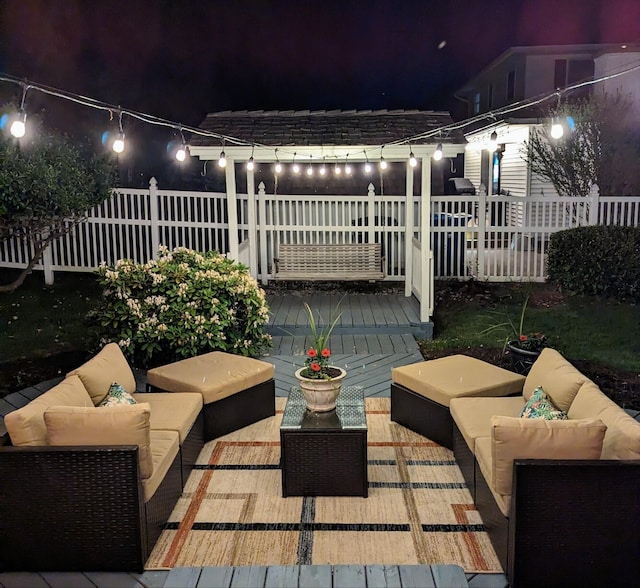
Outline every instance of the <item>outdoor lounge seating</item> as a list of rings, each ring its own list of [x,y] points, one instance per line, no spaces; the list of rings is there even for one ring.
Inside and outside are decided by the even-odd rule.
[[[598,387],[554,350],[545,348],[524,381],[518,396],[483,397],[479,394],[451,397],[449,402],[454,455],[496,551],[512,586],[626,586],[635,582],[635,569],[630,563],[640,559],[640,541],[637,531],[640,512],[640,424],[601,392]],[[520,417],[525,405],[540,386],[553,404],[569,416],[565,421]],[[432,422],[434,410],[439,431],[444,426],[443,400],[419,397],[424,401],[412,400],[413,423]],[[452,387],[465,375],[450,364],[449,377]]]
[[[205,441],[204,401],[202,393],[190,391],[135,393],[136,380],[118,345],[107,344],[95,357],[70,373],[58,384],[19,409],[7,414],[4,421],[11,444],[0,446],[0,571],[141,571],[183,489],[184,485]],[[248,402],[246,411],[238,405],[248,391],[230,388],[238,415],[231,414],[230,426],[238,428],[250,417],[256,417],[256,411]],[[101,406],[116,381],[136,402],[125,406]],[[268,383],[258,383],[259,396],[270,395],[270,407],[274,410],[274,392]],[[256,389],[251,380],[239,378],[250,390]],[[243,365],[254,360],[239,357]],[[230,380],[221,378],[223,389]],[[232,357],[229,365],[237,365]]]

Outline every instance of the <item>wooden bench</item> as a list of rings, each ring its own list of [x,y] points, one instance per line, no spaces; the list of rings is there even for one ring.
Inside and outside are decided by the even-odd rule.
[[[280,244],[279,249],[279,257],[274,259],[275,265],[274,279],[281,280],[303,280],[318,281],[329,280],[344,281],[367,280],[371,281],[383,279],[386,275],[385,264],[380,244],[359,243],[349,244]]]

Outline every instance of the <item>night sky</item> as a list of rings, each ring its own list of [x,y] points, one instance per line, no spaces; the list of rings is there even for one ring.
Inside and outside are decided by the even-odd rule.
[[[0,72],[193,126],[209,112],[230,109],[401,109],[450,110],[455,118],[459,106],[452,93],[510,46],[521,45],[640,41],[640,0],[369,0],[314,0],[139,1],[133,0],[4,0],[1,4]],[[30,94],[26,109],[41,110],[48,126],[88,130],[108,115],[58,100]],[[0,96],[5,99],[17,88],[0,87]]]

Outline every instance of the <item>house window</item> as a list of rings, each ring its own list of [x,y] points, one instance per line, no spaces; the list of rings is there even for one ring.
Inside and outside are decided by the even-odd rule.
[[[474,94],[473,105],[473,114],[478,114],[480,111],[480,100],[481,96],[479,91]]]
[[[507,77],[506,96],[507,101],[512,101],[515,96],[515,70],[510,70]]]
[[[587,80],[592,80],[594,76],[594,63],[592,59],[569,60],[562,59],[555,60],[554,81],[554,88],[561,88]]]
[[[488,89],[488,94],[487,99],[488,107],[489,109],[493,108],[493,84],[489,84]]]

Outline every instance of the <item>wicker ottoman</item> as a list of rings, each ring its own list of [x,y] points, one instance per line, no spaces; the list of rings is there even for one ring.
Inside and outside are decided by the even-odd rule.
[[[453,355],[437,359],[417,363],[392,369],[391,400],[391,420],[400,424],[450,449],[453,449],[453,424],[449,409],[450,398],[483,396],[490,397],[508,396],[521,393],[526,377],[474,358],[463,355]]]
[[[179,361],[152,369],[147,372],[148,389],[175,392],[197,392],[202,395],[204,403],[204,439],[208,441],[251,424],[275,414],[275,397],[274,366],[264,361],[217,351]]]

